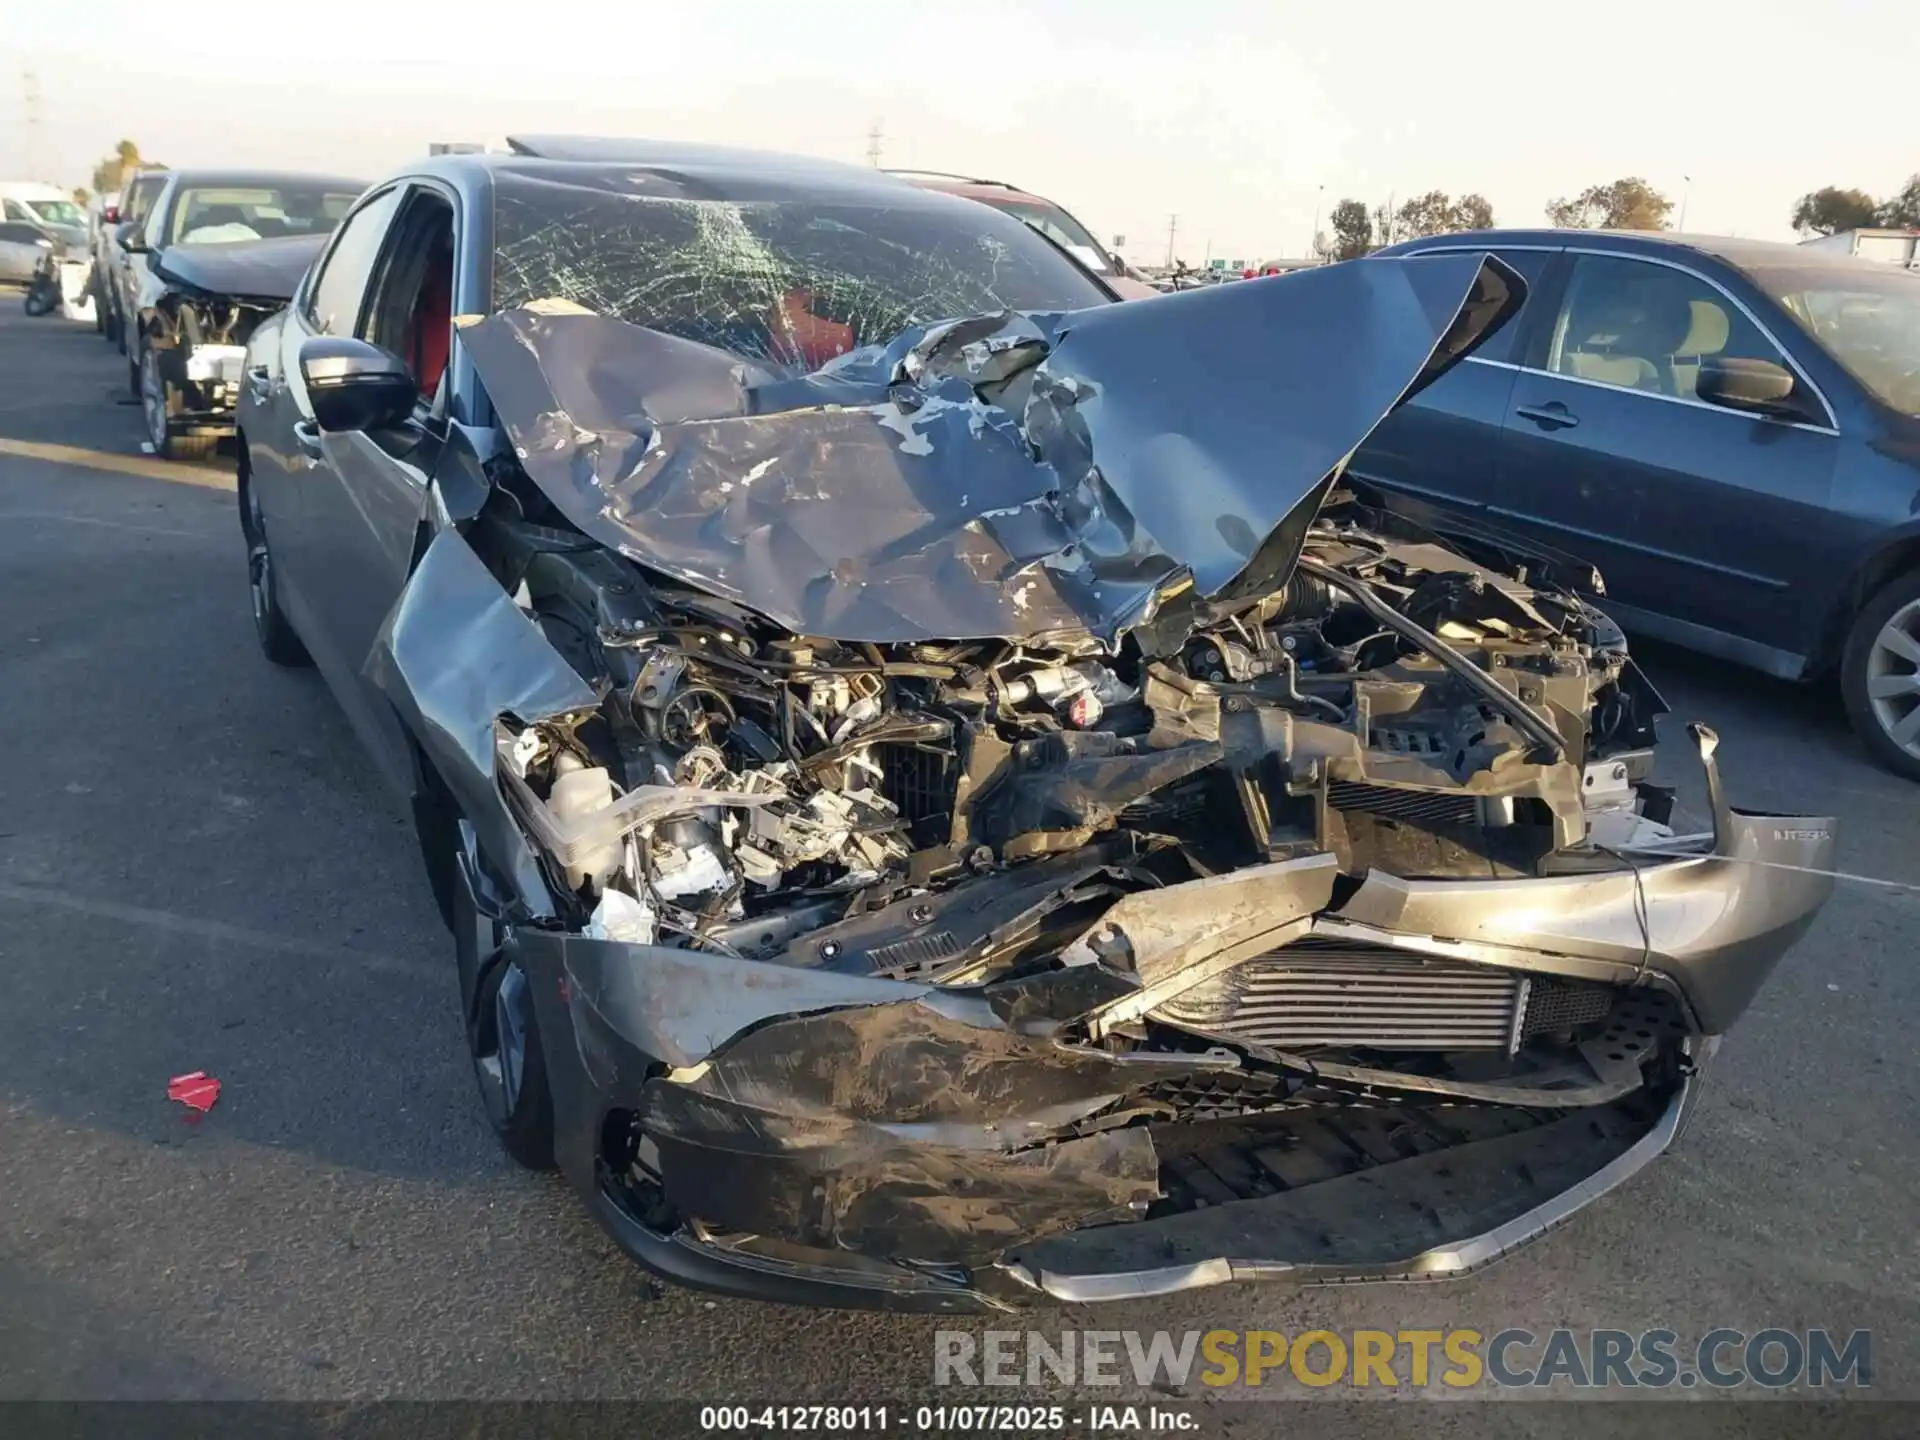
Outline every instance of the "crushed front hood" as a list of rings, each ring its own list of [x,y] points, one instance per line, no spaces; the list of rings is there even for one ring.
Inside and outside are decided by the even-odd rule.
[[[465,325],[459,333],[529,476],[586,535],[659,572],[743,604],[800,634],[875,643],[1092,633],[1107,640],[1151,618],[1161,599],[1191,589],[1208,598],[1277,587],[1292,569],[1307,525],[1332,479],[1387,412],[1472,350],[1519,307],[1524,282],[1494,258],[1474,254],[1365,260],[1260,282],[1049,316],[992,316],[921,328],[796,379],[780,379],[719,350],[606,317],[536,305]]]
[[[326,244],[326,235],[306,235],[254,241],[199,244],[176,244],[153,256],[153,273],[163,281],[213,295],[285,303],[293,295],[305,273]]]

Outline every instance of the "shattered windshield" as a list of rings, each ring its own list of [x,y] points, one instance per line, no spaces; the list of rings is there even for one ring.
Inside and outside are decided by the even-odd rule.
[[[1011,310],[1049,311],[1102,305],[1111,298],[1022,223],[901,186],[898,196],[879,186],[741,199],[713,198],[713,189],[652,173],[595,168],[557,177],[504,169],[496,173],[494,310],[556,299],[776,367],[810,370],[856,348],[886,342],[912,326],[954,317]]]

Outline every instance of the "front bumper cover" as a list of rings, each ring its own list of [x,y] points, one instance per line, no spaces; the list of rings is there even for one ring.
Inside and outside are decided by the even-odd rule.
[[[609,1232],[640,1262],[683,1283],[770,1299],[942,1311],[996,1309],[1027,1301],[1116,1299],[1239,1280],[1417,1279],[1463,1274],[1533,1238],[1634,1174],[1675,1139],[1694,1097],[1700,1065],[1831,892],[1833,826],[1829,820],[1722,812],[1715,852],[1545,879],[1417,882],[1375,874],[1319,921],[1478,963],[1666,991],[1679,1002],[1687,1030],[1674,1079],[1522,1134],[1385,1166],[1342,1180],[1200,1212],[1142,1219],[1161,1187],[1160,1161],[1149,1126],[1124,1122],[1156,1084],[1243,1071],[1247,1060],[1230,1048],[1179,1054],[1119,1054],[1055,1039],[1057,1025],[1111,1002],[1117,977],[1090,965],[962,991],[518,928],[505,944],[532,979],[556,1112],[560,1164]],[[1411,1206],[1432,1224],[1374,1227],[1365,1242],[1339,1240],[1342,1216]],[[637,1193],[613,1136],[639,1135],[656,1189]],[[1426,1203],[1448,1185],[1472,1201]]]

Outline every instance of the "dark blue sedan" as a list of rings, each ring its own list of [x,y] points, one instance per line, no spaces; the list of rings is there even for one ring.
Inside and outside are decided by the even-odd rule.
[[[1580,556],[1604,575],[1607,608],[1625,627],[1798,681],[1837,678],[1856,729],[1885,765],[1920,779],[1920,277],[1879,263],[1765,242],[1654,234],[1543,230],[1430,237],[1391,248],[1386,254],[1493,251],[1527,279],[1530,297],[1514,323],[1380,426],[1353,462],[1350,473],[1406,497]]]

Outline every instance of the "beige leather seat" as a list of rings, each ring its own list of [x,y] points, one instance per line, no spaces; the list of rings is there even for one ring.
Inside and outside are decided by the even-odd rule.
[[[1728,342],[1731,326],[1726,310],[1716,301],[1701,299],[1690,300],[1691,324],[1687,335],[1672,357],[1675,394],[1682,397],[1694,396],[1702,357],[1721,354]]]

